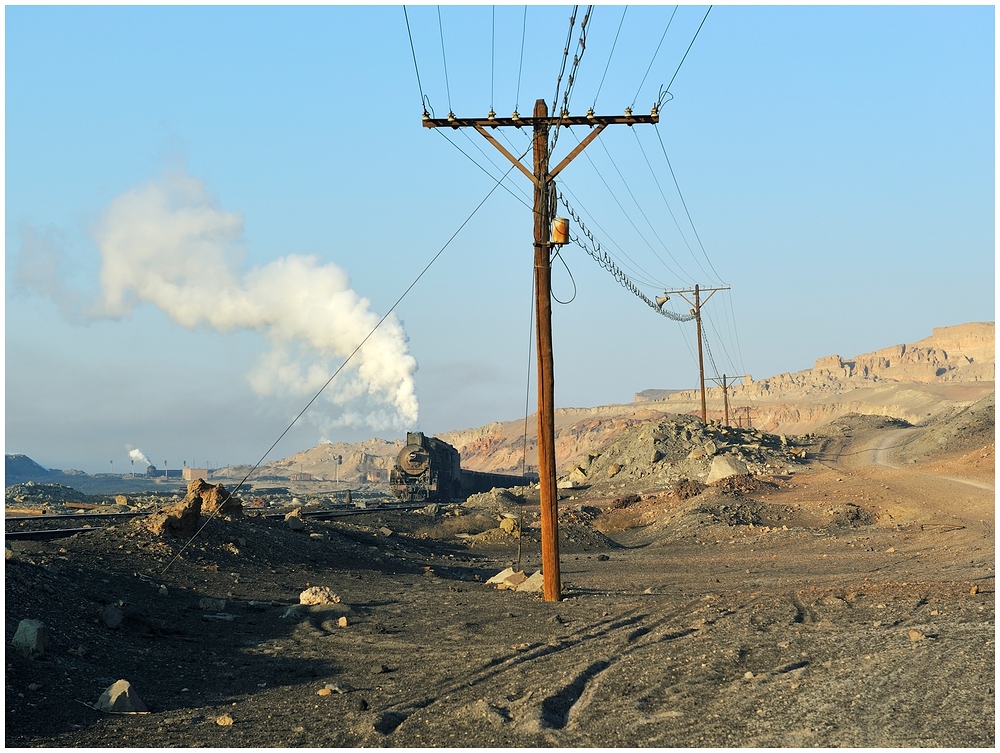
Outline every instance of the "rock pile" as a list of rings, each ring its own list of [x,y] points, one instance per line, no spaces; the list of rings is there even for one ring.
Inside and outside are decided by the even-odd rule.
[[[795,463],[803,459],[804,452],[783,436],[770,435],[755,429],[728,427],[710,421],[707,425],[689,415],[677,415],[666,419],[625,430],[611,443],[570,465],[559,484],[564,489],[592,486],[632,486],[638,481],[644,486],[666,488],[684,479],[696,479],[709,483],[737,474],[769,475],[785,471]]]
[[[152,514],[143,523],[153,534],[160,535],[166,532],[174,534],[189,534],[195,531],[202,513],[215,517],[242,517],[242,503],[226,491],[223,485],[211,485],[200,478],[189,482],[186,496],[179,502]]]
[[[63,505],[68,502],[84,502],[88,501],[88,495],[70,487],[59,484],[50,484],[27,481],[27,482],[5,487],[5,500],[8,505],[14,504],[18,505],[27,503]]]

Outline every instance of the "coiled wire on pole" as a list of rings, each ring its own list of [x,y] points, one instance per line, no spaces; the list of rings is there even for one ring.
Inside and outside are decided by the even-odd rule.
[[[683,322],[691,321],[695,318],[695,314],[679,314],[669,310],[664,310],[653,301],[649,299],[615,262],[585,225],[582,220],[568,203],[560,192],[557,196],[566,209],[569,215],[579,226],[582,232],[594,247],[586,245],[578,236],[571,237],[571,241],[582,248],[590,256],[604,269],[610,273],[619,284],[638,298],[659,314],[674,321]]]

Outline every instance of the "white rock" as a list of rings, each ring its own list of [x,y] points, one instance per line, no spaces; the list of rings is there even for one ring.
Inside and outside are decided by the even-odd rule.
[[[541,571],[537,571],[529,577],[523,582],[518,585],[516,589],[517,592],[539,593],[543,591],[544,583],[543,575]]]
[[[498,584],[503,582],[508,577],[514,574],[514,571],[512,567],[509,567],[492,577],[485,582],[488,584]]]
[[[749,472],[745,463],[737,458],[726,455],[716,455],[712,460],[712,464],[711,469],[706,480],[707,485],[732,476],[739,475],[748,475]]]
[[[95,708],[102,711],[124,713],[145,712],[149,710],[128,681],[121,679],[105,690],[96,703]]]

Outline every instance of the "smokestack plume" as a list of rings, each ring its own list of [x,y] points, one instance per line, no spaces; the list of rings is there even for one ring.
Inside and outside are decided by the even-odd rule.
[[[141,303],[152,303],[186,329],[206,325],[224,333],[250,329],[260,334],[269,346],[247,378],[257,395],[302,398],[312,397],[382,318],[371,309],[371,302],[351,289],[348,273],[335,264],[321,261],[317,256],[288,255],[249,269],[243,269],[242,216],[217,207],[202,182],[179,171],[124,193],[109,204],[94,235],[101,257],[100,290],[88,313],[93,318],[123,318]],[[417,363],[408,352],[406,334],[395,315],[390,315],[323,395],[328,405],[323,417],[311,416],[322,428],[362,424],[378,430],[404,430],[417,424],[418,408],[414,380]],[[50,244],[35,243],[27,230],[20,264],[37,278],[40,270],[57,269]],[[33,287],[50,294],[55,285],[44,286],[35,278]],[[32,250],[44,246],[45,260],[33,259]]]
[[[143,463],[146,467],[153,465],[146,456],[141,450],[135,448],[130,450],[129,455],[131,460]]]

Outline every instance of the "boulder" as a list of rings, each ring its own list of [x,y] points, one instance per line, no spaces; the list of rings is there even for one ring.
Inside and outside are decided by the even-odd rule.
[[[296,508],[284,516],[284,520],[290,529],[294,531],[302,531],[307,527],[301,516],[301,508]]]
[[[190,535],[194,533],[197,527],[201,511],[201,498],[186,496],[183,500],[153,513],[143,520],[145,527],[156,535],[161,536],[167,533],[175,535]]]
[[[196,495],[201,496],[202,502],[201,510],[203,514],[212,516],[235,517],[242,517],[242,502],[238,498],[232,497],[222,484],[211,485],[200,478],[189,483],[187,496]]]
[[[499,526],[501,530],[508,534],[516,537],[520,535],[518,521],[512,518],[504,517],[501,521]]]
[[[710,484],[737,475],[749,475],[748,469],[745,463],[734,456],[726,455],[717,455],[713,457],[711,468],[705,483]]]
[[[44,623],[38,620],[26,619],[20,621],[12,642],[13,648],[28,658],[39,658],[45,655],[48,636],[48,630]]]
[[[128,681],[121,679],[105,690],[96,703],[95,708],[102,711],[121,713],[135,713],[148,711],[147,707]]]
[[[544,579],[541,571],[537,571],[517,586],[516,592],[539,593],[543,592],[544,584]]]
[[[329,587],[323,586],[313,586],[300,593],[299,600],[301,605],[318,605],[339,603],[341,600]]]

